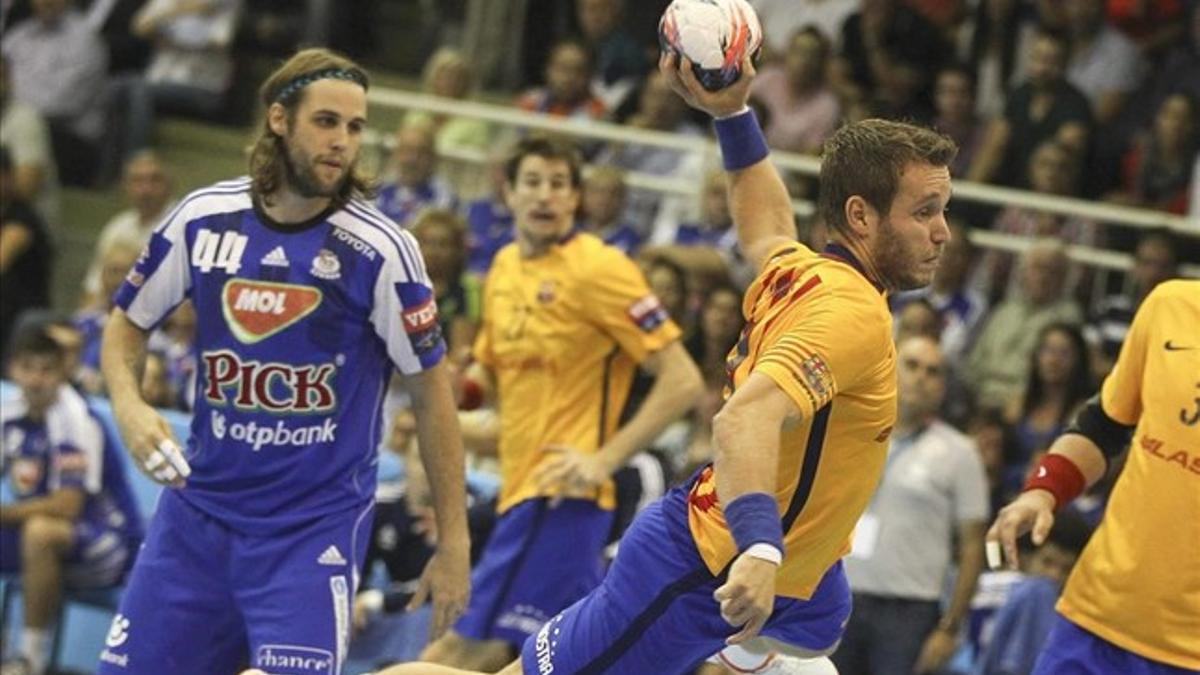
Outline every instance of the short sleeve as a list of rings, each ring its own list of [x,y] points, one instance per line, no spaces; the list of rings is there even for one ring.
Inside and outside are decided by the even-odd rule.
[[[868,303],[854,302],[847,298],[839,299],[835,293],[819,292],[793,300],[797,304],[777,317],[776,326],[764,335],[760,354],[752,370],[767,375],[792,399],[805,419],[809,419],[839,393],[852,390],[878,365],[878,358],[888,346],[886,318],[864,308]],[[821,277],[813,276],[805,284]]]
[[[584,306],[588,319],[616,341],[638,364],[650,354],[659,350],[679,338],[682,332],[671,319],[662,303],[651,291],[644,277],[634,262],[616,249],[606,248],[595,258],[594,272],[586,276],[584,290],[586,301]]]
[[[989,492],[985,470],[977,448],[973,442],[968,442],[957,448],[955,453],[954,496],[955,520],[959,523],[974,521],[983,521],[988,518],[990,507],[988,500]]]
[[[434,367],[441,361],[447,350],[441,330],[435,296],[415,240],[408,232],[399,232],[400,240],[395,254],[385,256],[376,284],[371,320],[377,334],[385,343],[390,358],[403,375],[412,375]]]
[[[1101,390],[1101,405],[1105,414],[1117,422],[1127,426],[1136,426],[1142,412],[1142,391],[1150,329],[1153,323],[1153,317],[1157,303],[1156,295],[1152,292],[1137,311],[1112,370],[1103,383]]]
[[[122,308],[133,323],[146,330],[154,328],[187,296],[192,284],[186,229],[190,212],[186,207],[181,206],[168,216],[167,220],[154,231],[134,266],[126,277],[114,297],[115,304]]]

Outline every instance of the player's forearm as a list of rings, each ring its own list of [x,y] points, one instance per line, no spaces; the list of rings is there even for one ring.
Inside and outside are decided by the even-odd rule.
[[[44,496],[25,500],[0,508],[0,525],[17,526],[33,516],[47,516],[69,521],[79,519],[85,500],[85,495],[81,490],[73,488],[64,488]]]
[[[982,522],[968,522],[959,527],[958,558],[958,574],[949,605],[938,626],[950,632],[955,632],[969,613],[970,603],[976,589],[978,578],[983,569],[984,561],[984,544],[986,524]]]
[[[729,173],[729,188],[730,210],[736,228],[741,249],[759,267],[762,263],[756,257],[764,254],[763,242],[782,237],[796,239],[794,214],[790,196],[779,173],[767,157],[749,168]]]
[[[655,381],[642,405],[631,419],[617,431],[599,451],[600,457],[611,472],[622,466],[634,454],[648,446],[667,426],[695,407],[699,402],[704,390],[703,379],[698,369],[680,342],[676,341],[662,350],[656,355],[660,360]]]
[[[131,322],[120,307],[112,311],[103,333],[101,349],[101,370],[110,396],[115,406],[119,407],[128,401],[142,401],[140,390],[141,373],[145,360],[146,332]]]
[[[413,410],[417,425],[418,446],[432,495],[438,528],[442,542],[456,541],[469,545],[466,518],[465,461],[456,409],[444,365],[438,366],[412,378],[417,385],[409,388],[413,395]]]
[[[1091,487],[1104,476],[1107,469],[1107,463],[1103,453],[1097,444],[1087,437],[1076,433],[1068,433],[1058,437],[1050,447],[1050,454],[1061,455],[1071,461],[1082,473],[1087,487]]]
[[[728,504],[744,494],[756,492],[774,494],[776,487],[776,475],[780,440],[779,427],[760,419],[755,419],[747,407],[732,407],[727,406],[713,418],[714,466],[717,478],[717,492],[721,503]]]

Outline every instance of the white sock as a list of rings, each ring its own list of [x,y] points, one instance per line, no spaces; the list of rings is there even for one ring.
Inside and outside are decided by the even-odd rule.
[[[27,627],[23,629],[21,644],[22,655],[29,663],[34,673],[40,674],[46,670],[48,659],[48,630]]]

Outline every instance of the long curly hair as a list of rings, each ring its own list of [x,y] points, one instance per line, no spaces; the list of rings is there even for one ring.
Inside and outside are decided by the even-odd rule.
[[[269,124],[269,112],[272,105],[277,103],[286,108],[289,126],[294,125],[298,108],[304,97],[306,86],[295,86],[304,76],[326,70],[336,70],[348,76],[343,78],[362,84],[364,90],[368,88],[369,78],[366,70],[348,58],[325,48],[312,48],[299,51],[272,73],[259,88],[259,97],[263,110],[258,134],[248,148],[248,162],[254,193],[269,205],[269,196],[282,187],[287,171],[287,152],[286,139],[272,131]],[[334,198],[338,203],[345,203],[355,196],[368,197],[373,194],[375,187],[374,180],[362,172],[356,161],[351,167],[348,178]]]

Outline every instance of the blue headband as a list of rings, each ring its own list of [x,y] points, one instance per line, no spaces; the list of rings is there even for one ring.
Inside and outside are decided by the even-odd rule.
[[[367,89],[367,81],[361,72],[356,69],[327,68],[298,76],[287,83],[280,91],[275,98],[275,102],[282,102],[290,98],[302,89],[315,81],[326,79],[336,79],[353,82]]]

